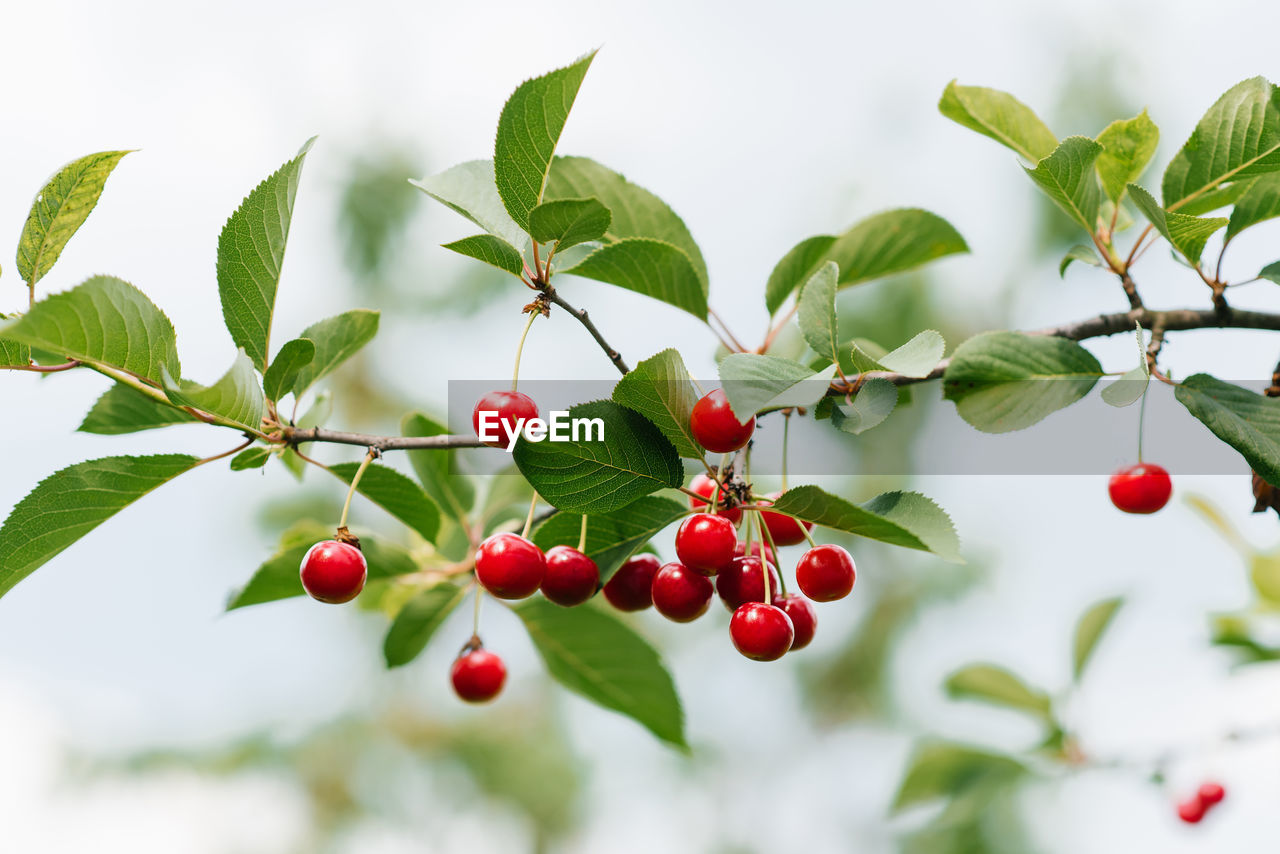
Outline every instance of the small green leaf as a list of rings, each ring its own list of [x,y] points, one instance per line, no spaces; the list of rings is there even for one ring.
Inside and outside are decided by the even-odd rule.
[[[1202,253],[1209,237],[1228,223],[1228,219],[1222,217],[1212,218],[1191,216],[1167,211],[1162,209],[1148,191],[1135,183],[1128,188],[1134,202],[1160,234],[1166,238],[1186,259],[1193,267],[1198,267]]]
[[[689,426],[692,409],[698,398],[690,376],[679,353],[674,349],[666,349],[641,362],[618,382],[613,391],[612,398],[615,402],[636,411],[652,422],[674,446],[682,458],[703,459],[703,451],[693,437]]]
[[[964,667],[947,677],[945,685],[948,695],[956,699],[972,699],[1029,712],[1048,721],[1051,711],[1052,701],[1045,692],[1030,687],[1019,677],[1003,668],[986,664],[975,664]]]
[[[23,228],[17,251],[17,267],[19,275],[29,285],[34,285],[51,269],[70,239],[84,222],[97,204],[108,177],[127,151],[108,151],[88,155],[66,165],[44,186],[36,197]]]
[[[31,351],[27,345],[0,336],[0,366],[6,367],[13,366],[28,366],[31,362]],[[6,319],[0,315],[0,320]]]
[[[800,293],[797,320],[806,340],[817,355],[827,362],[836,362],[838,349],[838,327],[835,302],[839,269],[835,262],[826,261],[807,281]]]
[[[761,410],[789,406],[807,406],[817,402],[826,394],[835,366],[815,373],[805,365],[776,356],[753,354],[732,354],[720,361],[719,370],[724,390],[732,410],[739,420],[744,422]]]
[[[543,202],[530,212],[529,223],[531,236],[540,243],[556,243],[557,252],[578,244],[602,239],[609,229],[612,219],[610,210],[595,198],[563,199]]]
[[[1065,271],[1072,262],[1080,261],[1096,267],[1101,267],[1102,263],[1095,248],[1081,244],[1077,244],[1069,249],[1062,259],[1059,265],[1059,271],[1060,277],[1065,277]]]
[[[619,286],[667,303],[690,313],[705,321],[707,316],[706,290],[688,256],[676,246],[649,238],[626,238],[599,248],[574,265],[561,271]]]
[[[828,234],[807,238],[796,245],[783,256],[771,272],[766,284],[766,306],[771,315],[776,313],[788,296],[803,284],[822,263],[837,238]]]
[[[773,503],[774,510],[829,528],[908,548],[931,552],[951,562],[962,562],[959,555],[959,541],[949,516],[930,499],[918,493],[897,491],[884,493],[861,505],[856,505],[824,491],[817,486],[807,485],[788,490]]]
[[[1030,427],[1053,412],[1079,400],[1094,386],[1103,372],[1095,357],[1074,341],[1051,336],[1035,336],[1012,332],[989,332],[973,337],[957,348],[944,375],[944,397],[956,402],[958,413],[971,425],[985,432],[1006,432]]]
[[[313,362],[316,352],[315,343],[310,339],[304,337],[288,341],[281,348],[265,373],[263,384],[266,397],[277,402],[291,391],[301,370]]]
[[[1280,173],[1261,176],[1249,184],[1248,188],[1237,200],[1230,216],[1224,243],[1228,243],[1247,228],[1280,215]]]
[[[688,509],[685,504],[660,496],[645,496],[612,513],[590,514],[588,520],[586,548],[585,553],[595,561],[600,569],[601,581],[605,581],[627,560],[642,549],[652,538],[670,525],[687,515]],[[582,516],[576,513],[557,512],[536,528],[532,536],[533,541],[544,551],[556,545],[568,545],[576,547],[579,541]]]
[[[45,479],[14,508],[0,529],[0,596],[5,593],[34,571],[111,517],[138,499],[198,464],[199,460],[193,456],[171,454],[138,457],[120,456],[82,462],[63,469]]]
[[[1101,638],[1110,625],[1115,615],[1124,602],[1123,598],[1117,597],[1100,601],[1089,608],[1081,617],[1076,626],[1073,642],[1073,680],[1079,682]]]
[[[1280,483],[1280,399],[1268,398],[1236,385],[1223,382],[1206,374],[1194,374],[1175,387],[1175,397],[1199,420],[1224,442],[1239,451],[1255,472],[1269,483]]]
[[[493,162],[489,160],[477,160],[462,163],[434,176],[408,182],[436,200],[480,226],[484,230],[522,253],[529,245],[529,237],[507,212],[497,191]]]
[[[524,261],[519,251],[499,238],[488,234],[471,236],[442,246],[461,255],[475,259],[521,278],[524,268]]]
[[[1140,400],[1146,392],[1150,379],[1144,364],[1131,369],[1116,380],[1102,389],[1101,394],[1102,400],[1113,407],[1126,407]]]
[[[423,489],[407,477],[394,469],[376,464],[370,464],[359,482],[357,491],[415,531],[430,543],[434,540],[439,531],[440,515],[438,508],[427,496]],[[330,466],[330,472],[349,485],[360,464],[352,462]]]
[[[383,648],[385,660],[388,668],[401,666],[410,662],[422,652],[434,634],[463,600],[466,594],[466,589],[447,582],[443,582],[418,593],[403,606],[392,623],[385,638]]]
[[[873,377],[864,383],[851,403],[833,405],[830,416],[833,426],[846,433],[859,434],[880,424],[891,414],[898,402],[898,387],[887,380]]]
[[[442,510],[455,520],[465,525],[469,523],[468,514],[475,502],[475,492],[470,478],[460,473],[457,449],[449,448],[411,450],[407,452],[411,464],[424,490],[438,506]],[[425,437],[449,434],[446,426],[420,413],[409,413],[401,422],[401,435],[413,437]]]
[[[514,459],[521,473],[544,500],[560,510],[592,514],[616,510],[643,496],[667,487],[679,487],[683,479],[683,468],[675,448],[653,423],[634,411],[610,401],[600,400],[570,407],[569,419],[587,419],[594,424],[573,438],[567,427],[563,430],[572,440],[531,442],[522,435],[514,445]]]
[[[542,599],[529,599],[512,607],[523,622],[552,676],[565,687],[602,706],[630,717],[648,729],[661,740],[683,750],[689,749],[684,734],[684,714],[671,677],[657,652],[639,635],[611,615],[588,605],[567,610]]]
[[[119,435],[186,423],[199,423],[197,419],[180,408],[157,400],[127,385],[115,384],[100,397],[77,429],[81,432],[104,435]]]
[[[1258,274],[1258,278],[1268,280],[1280,284],[1280,260],[1264,267]]]
[[[506,209],[516,223],[528,230],[530,213],[541,201],[556,146],[583,79],[595,55],[594,50],[572,64],[521,84],[506,102],[499,119],[494,158],[495,184]]]
[[[170,401],[179,406],[188,406],[221,417],[244,429],[255,432],[261,429],[265,405],[264,394],[251,360],[242,348],[231,367],[221,379],[211,386],[204,386],[184,380],[175,380],[165,369],[163,377],[165,392]]]
[[[235,471],[248,470],[262,468],[269,461],[272,451],[264,447],[251,447],[233,457],[230,463],[230,470]]]
[[[1028,770],[1023,764],[1008,756],[966,746],[947,743],[932,743],[918,748],[908,763],[907,770],[895,796],[892,809],[895,813],[915,805],[940,799],[958,796],[980,786],[1005,784],[1027,774]]]
[[[1103,148],[1098,143],[1084,136],[1073,136],[1064,139],[1050,155],[1040,160],[1034,169],[1024,168],[1029,177],[1043,190],[1056,205],[1090,234],[1096,232],[1099,206],[1101,201],[1101,190],[1094,164]]]
[[[929,376],[941,361],[945,350],[945,341],[940,333],[934,330],[925,330],[915,335],[908,342],[878,358],[873,358],[855,340],[852,351],[852,363],[858,372],[884,370],[915,378],[923,378]]]
[[[244,200],[225,225],[219,237],[217,255],[217,279],[225,323],[235,344],[245,350],[258,370],[265,368],[277,292],[296,194],[304,158],[314,141],[313,137],[305,143],[297,155],[256,187]]]
[[[359,309],[346,312],[315,323],[304,330],[301,336],[315,342],[316,349],[313,361],[299,371],[293,387],[294,396],[299,397],[316,382],[329,374],[366,345],[378,333],[380,314],[371,310]]]
[[[1012,96],[1002,91],[982,87],[960,86],[953,80],[946,87],[938,105],[940,112],[948,118],[972,130],[996,140],[1032,162],[1037,162],[1049,155],[1058,144],[1055,136],[1031,109]]]
[[[1099,135],[1096,141],[1103,147],[1096,165],[1105,193],[1114,202],[1119,203],[1126,191],[1128,184],[1137,181],[1148,165],[1157,147],[1159,136],[1158,128],[1144,109],[1139,115],[1131,119],[1113,121]]]

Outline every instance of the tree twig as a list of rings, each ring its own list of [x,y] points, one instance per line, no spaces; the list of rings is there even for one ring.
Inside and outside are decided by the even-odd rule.
[[[608,344],[599,330],[589,318],[586,311],[577,309],[565,301],[552,286],[548,285],[544,287],[544,293],[549,300],[562,308],[577,319],[587,330],[613,363],[622,375],[629,373],[630,369],[617,350]]]
[[[483,443],[476,436],[458,435],[443,435],[419,437],[387,436],[314,428],[302,430],[289,426],[283,426],[281,436],[285,443],[293,445],[305,443],[330,443],[352,445],[375,448],[379,451],[429,449],[464,448],[482,447]]]

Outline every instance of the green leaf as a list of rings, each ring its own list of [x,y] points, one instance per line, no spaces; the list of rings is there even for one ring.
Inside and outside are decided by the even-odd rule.
[[[198,419],[181,409],[156,400],[129,386],[115,383],[93,406],[78,429],[81,432],[104,435],[119,435],[186,423],[199,423]]]
[[[689,511],[685,504],[661,496],[645,496],[616,511],[589,515],[585,553],[598,564],[602,582],[608,579],[623,563],[638,552],[657,534],[686,515]],[[578,546],[581,529],[582,514],[557,511],[534,530],[532,540],[544,551],[556,545]]]
[[[506,209],[516,223],[528,230],[530,212],[541,202],[555,148],[582,81],[595,55],[592,51],[570,65],[521,84],[506,102],[499,119],[494,158],[495,184]]]
[[[489,234],[471,236],[442,246],[461,255],[476,259],[520,278],[524,269],[524,261],[519,251],[501,239]]]
[[[566,688],[602,706],[630,717],[648,729],[661,740],[683,750],[689,749],[684,734],[684,714],[671,677],[657,652],[639,635],[611,615],[588,605],[566,610],[540,598],[525,600],[512,607],[523,622],[552,676]]]
[[[647,190],[630,182],[620,174],[590,159],[581,157],[556,157],[553,161],[544,197],[549,200],[595,198],[611,211],[611,221],[604,240],[614,241],[632,238],[649,238],[673,245],[685,252],[693,266],[705,293],[708,280],[706,265],[700,250],[682,219],[661,199]]]
[[[263,447],[251,447],[233,457],[230,463],[230,470],[235,471],[249,470],[261,468],[268,462],[272,453],[270,449]]]
[[[138,457],[120,456],[82,462],[63,469],[45,479],[14,508],[0,529],[0,596],[5,593],[34,571],[130,504],[165,483],[197,465],[200,461],[193,456],[171,454]]]
[[[19,275],[29,285],[34,285],[51,269],[69,240],[86,220],[96,205],[111,172],[128,151],[105,151],[85,156],[66,165],[44,186],[36,197],[22,231],[17,252],[17,267]]]
[[[1055,136],[1031,109],[1012,96],[1002,91],[980,87],[960,86],[953,80],[946,87],[938,105],[940,112],[948,118],[972,130],[996,140],[1032,162],[1036,162],[1048,156],[1058,144]]]
[[[788,490],[772,504],[774,510],[829,528],[908,548],[931,552],[951,562],[962,562],[959,555],[959,541],[949,516],[930,499],[915,492],[886,492],[861,505],[856,505],[824,491],[817,486],[807,485]]]
[[[31,362],[31,350],[26,345],[0,336],[0,366],[28,366]],[[3,315],[0,315],[0,320],[4,319]]]
[[[755,354],[730,354],[719,363],[719,371],[724,390],[734,414],[743,422],[761,410],[789,406],[808,406],[818,401],[826,394],[835,366],[815,373],[805,365],[781,357]]]
[[[772,270],[766,284],[766,307],[771,315],[775,314],[789,295],[803,284],[823,261],[837,238],[835,236],[821,235],[805,239],[788,251]]]
[[[311,339],[303,337],[288,341],[281,348],[265,373],[263,383],[265,395],[273,401],[278,401],[291,391],[301,370],[311,364],[316,354],[316,345]]]
[[[125,371],[160,385],[164,369],[176,376],[180,371],[173,327],[168,318],[144,294],[128,283],[113,277],[96,275],[70,291],[52,295],[37,303],[18,321],[0,330],[5,337],[31,347],[82,361],[88,361]]]
[[[175,380],[167,371],[163,371],[165,392],[170,401],[179,406],[189,406],[222,418],[244,429],[255,432],[261,430],[265,404],[264,394],[251,360],[242,348],[231,367],[222,378],[213,385],[207,387],[185,380]]]
[[[895,796],[892,810],[897,812],[911,806],[961,794],[980,785],[1005,784],[1027,774],[1028,768],[1013,758],[983,750],[949,743],[932,743],[918,748],[908,763],[907,770]]]
[[[1168,210],[1176,210],[1222,184],[1245,176],[1280,170],[1280,93],[1261,76],[1237,84],[1221,96],[1202,118],[1188,140],[1166,168],[1162,181],[1164,205]]]
[[[294,397],[299,397],[316,382],[329,374],[366,345],[378,332],[380,317],[379,312],[365,309],[359,309],[346,312],[318,322],[305,329],[300,337],[312,340],[316,347],[314,359],[299,371],[293,387]]]
[[[386,663],[389,668],[401,666],[410,662],[423,651],[434,634],[463,600],[466,594],[466,589],[447,582],[443,582],[418,593],[403,606],[392,623],[384,640],[383,650]]]
[[[231,595],[227,605],[228,610],[304,595],[299,575],[302,558],[311,547],[318,542],[334,538],[333,528],[308,520],[299,523],[284,533],[278,551],[259,567],[246,585]],[[370,537],[362,537],[361,548],[368,565],[368,578],[372,580],[385,579],[417,572],[421,569],[406,550]]]
[[[457,449],[440,448],[425,450],[411,450],[407,452],[411,464],[424,490],[441,510],[457,521],[465,525],[469,524],[468,514],[475,502],[475,491],[470,478],[460,473]],[[401,422],[401,435],[413,437],[427,437],[448,434],[448,427],[421,413],[409,413]]]
[[[828,362],[835,362],[838,357],[838,328],[835,301],[839,268],[834,262],[827,261],[807,281],[800,294],[798,306],[798,323],[806,340],[817,355]]]
[[[615,402],[636,411],[652,422],[674,446],[679,456],[692,459],[703,459],[703,451],[691,434],[690,415],[698,397],[690,376],[679,353],[674,349],[666,349],[641,362],[618,382],[613,391],[612,398]]]
[[[1228,219],[1222,217],[1212,218],[1191,216],[1167,211],[1161,208],[1149,192],[1135,183],[1128,188],[1134,202],[1160,234],[1166,238],[1193,266],[1198,267],[1202,253],[1209,237],[1228,223]]]
[[[945,684],[948,695],[956,699],[971,699],[1029,712],[1045,720],[1050,718],[1052,702],[1050,697],[1043,691],[1030,687],[1019,677],[1003,668],[986,664],[973,664],[957,670],[948,677]]]
[[[945,350],[945,341],[940,333],[934,330],[926,330],[916,334],[908,342],[878,358],[872,358],[855,340],[852,351],[852,363],[859,372],[882,370],[897,373],[914,378],[923,378],[929,376],[941,361]]]
[[[1224,208],[1235,203],[1252,185],[1256,178],[1245,178],[1187,200],[1177,206],[1178,213],[1190,216],[1197,216]]]
[[[602,239],[611,224],[611,212],[596,198],[579,199],[566,199],[543,202],[530,212],[529,223],[531,236],[540,243],[556,243],[557,252],[578,244]]]
[[[1099,205],[1101,201],[1101,190],[1094,164],[1103,148],[1098,143],[1084,136],[1072,136],[1063,140],[1051,154],[1039,161],[1034,169],[1024,168],[1029,177],[1046,193],[1053,202],[1078,224],[1091,234],[1096,230]]]
[[[1104,191],[1113,202],[1119,203],[1126,191],[1128,184],[1137,181],[1148,165],[1157,147],[1159,136],[1158,128],[1144,109],[1139,115],[1131,119],[1113,121],[1099,135],[1096,140],[1103,148],[1097,159],[1096,166]]]
[[[707,317],[706,290],[688,256],[676,246],[649,238],[628,238],[604,246],[588,255],[576,264],[561,271],[616,285],[673,305],[703,320]]]
[[[1194,374],[1175,387],[1175,397],[1199,420],[1224,442],[1239,451],[1256,473],[1269,483],[1280,483],[1280,399],[1268,398],[1236,385],[1226,383],[1206,374]]]
[[[1280,284],[1280,260],[1264,267],[1258,274],[1258,278],[1268,280]]]
[[[256,187],[245,199],[223,228],[218,243],[216,271],[225,324],[235,344],[245,350],[258,370],[265,369],[277,290],[303,161],[313,142],[313,138],[305,143],[297,155]]]
[[[1280,173],[1262,176],[1251,182],[1247,189],[1236,202],[1230,217],[1225,238],[1225,244],[1229,242],[1245,229],[1264,221],[1280,216]]]
[[[1094,386],[1103,372],[1096,358],[1074,341],[1052,336],[1035,336],[1014,332],[989,332],[973,337],[957,348],[944,375],[944,397],[954,401],[962,418],[980,431],[997,433],[1023,429],[1038,422],[1053,412],[1079,400]]]
[[[873,377],[864,383],[851,403],[833,405],[830,418],[834,427],[844,432],[857,435],[872,428],[885,421],[897,405],[899,396],[897,386],[885,379]]]
[[[429,542],[434,540],[439,531],[440,519],[439,510],[422,489],[410,479],[394,469],[374,463],[368,466],[357,487],[357,491],[412,529]],[[332,473],[349,485],[360,464],[352,462],[334,465],[330,467]]]
[[[1102,262],[1093,246],[1078,244],[1071,247],[1062,259],[1059,265],[1060,277],[1065,277],[1065,271],[1073,261],[1080,261],[1096,267],[1103,267]]]
[[[493,162],[489,160],[477,160],[462,163],[436,175],[410,182],[431,197],[480,226],[484,230],[521,252],[529,247],[529,237],[507,212],[497,191]]]
[[[599,431],[587,428],[577,440],[530,442],[522,435],[514,445],[514,459],[522,474],[543,499],[560,510],[591,514],[616,510],[645,495],[666,487],[678,488],[683,482],[683,466],[674,447],[651,422],[636,412],[612,402],[603,400],[580,404],[570,408],[568,417],[597,420],[603,431],[603,441],[598,441]]]
[[[1079,682],[1101,638],[1110,625],[1115,615],[1124,602],[1123,598],[1117,597],[1100,601],[1089,608],[1079,620],[1076,626],[1073,642],[1073,680]]]
[[[1102,389],[1101,396],[1104,402],[1115,407],[1125,407],[1140,400],[1146,392],[1150,379],[1144,363],[1129,370],[1115,381]]]

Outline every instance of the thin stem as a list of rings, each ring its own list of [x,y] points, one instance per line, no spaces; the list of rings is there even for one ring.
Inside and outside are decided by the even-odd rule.
[[[229,450],[200,460],[193,466],[193,468],[231,456],[247,448],[254,443],[255,439],[249,436],[244,442]]]
[[[379,454],[376,448],[371,447],[364,458],[354,475],[345,500],[339,523],[339,529],[346,528],[351,503],[360,481],[368,467]]]
[[[616,349],[609,345],[594,323],[590,320],[586,311],[577,309],[565,301],[554,288],[547,286],[543,292],[549,300],[574,316],[588,331],[599,346],[606,354],[621,374],[628,374],[630,369]]]
[[[534,321],[539,315],[538,311],[531,310],[527,321],[520,337],[516,353],[513,372],[512,391],[516,391],[518,387],[519,374],[523,348],[530,329]]]
[[[768,332],[761,346],[756,352],[762,354],[766,353],[781,330],[791,318],[795,315],[798,310],[798,301],[778,321]]]
[[[528,537],[534,521],[536,509],[539,497],[536,491],[533,492],[529,510],[522,532],[521,536],[527,540]]]
[[[735,348],[737,352],[745,352],[746,349],[736,337],[727,325],[727,324],[714,309],[708,307],[708,316],[719,324],[724,333],[732,344],[731,351]]]
[[[791,414],[792,410],[786,410],[784,414],[783,441],[781,463],[781,487],[784,492],[788,489],[788,449],[789,429]]]
[[[73,359],[55,366],[43,366],[32,363],[27,365],[0,366],[0,369],[31,372],[35,373],[48,374],[60,372],[80,367],[81,362]]]
[[[580,535],[577,550],[585,554],[588,528],[588,515],[584,513],[582,517]]]
[[[481,604],[483,596],[483,589],[477,580],[475,584],[475,597],[473,613],[473,639],[479,639],[479,629],[481,608]]]
[[[380,451],[461,448],[476,448],[485,446],[477,437],[462,435],[444,435],[420,437],[386,436],[313,428],[302,430],[287,425],[282,427],[280,440],[285,444],[294,445],[309,443],[327,443],[373,447]]]
[[[810,548],[816,548],[817,545],[810,531],[808,526],[801,521],[798,524]]]
[[[778,551],[761,511],[757,511],[757,524],[768,548],[761,560],[764,579],[764,600],[766,604],[772,604],[771,587],[771,574],[768,570],[768,562],[767,555],[772,554],[776,560],[778,555]],[[782,586],[781,573],[779,569],[779,585]],[[781,589],[782,594],[785,595],[785,589]]]
[[[1144,391],[1140,403],[1140,410],[1138,430],[1137,460],[1140,465],[1143,461],[1143,444],[1147,395],[1149,388],[1149,381],[1148,386]]]

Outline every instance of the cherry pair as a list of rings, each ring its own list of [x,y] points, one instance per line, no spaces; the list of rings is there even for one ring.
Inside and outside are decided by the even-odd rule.
[[[1200,822],[1211,808],[1222,802],[1225,797],[1225,790],[1222,785],[1212,782],[1206,782],[1200,786],[1193,796],[1178,804],[1177,809],[1178,816],[1184,823],[1195,824]]]
[[[593,560],[576,548],[563,545],[553,547],[544,554],[541,549],[525,537],[512,533],[497,533],[480,543],[475,558],[476,579],[490,593],[500,599],[524,599],[540,589],[548,600],[566,607],[582,604],[595,595],[600,586],[598,566]]]
[[[717,495],[717,482],[705,473],[699,473],[692,481],[690,489],[704,500],[690,496],[689,502],[692,510],[701,510],[710,506],[714,499],[717,506],[716,514],[736,525],[742,520],[742,510],[736,506],[725,506],[726,499],[731,502],[736,500],[728,495],[722,487]],[[813,523],[807,522],[802,523],[790,516],[765,510],[760,513],[774,543],[779,546],[800,544],[806,539],[805,531],[812,529]],[[769,504],[779,497],[780,493],[772,493],[758,503]]]

